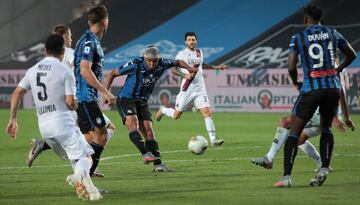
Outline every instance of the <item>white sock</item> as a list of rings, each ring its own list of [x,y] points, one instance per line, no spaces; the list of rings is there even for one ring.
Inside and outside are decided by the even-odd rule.
[[[114,133],[115,130],[111,128],[107,128],[107,132],[108,133],[107,136],[107,141],[105,145],[109,142]],[[109,126],[111,122],[109,118],[104,114],[103,115],[105,121],[106,127],[107,127]]]
[[[173,117],[175,110],[172,108],[163,108],[162,107],[161,112],[167,116],[168,117],[174,118]]]
[[[83,179],[90,178],[89,172],[92,165],[92,161],[90,157],[82,157],[77,161],[74,172],[74,175],[80,179]]]
[[[208,131],[209,138],[211,143],[216,139],[215,131],[215,127],[214,123],[212,119],[212,117],[208,117],[204,118],[207,131]]]
[[[285,142],[287,138],[288,134],[288,130],[284,128],[280,127],[278,127],[270,149],[268,153],[266,155],[269,161],[273,161],[276,155],[282,146]]]
[[[75,168],[78,160],[71,160],[71,165],[74,172],[75,170]]]
[[[110,140],[113,135],[115,131],[116,130],[109,128],[107,128],[107,134],[108,132],[107,137],[107,141],[105,145],[106,146]]]
[[[321,158],[315,147],[312,143],[307,140],[306,139],[305,143],[299,146],[298,147],[311,158],[315,161],[318,168],[321,168],[322,162],[321,163]]]

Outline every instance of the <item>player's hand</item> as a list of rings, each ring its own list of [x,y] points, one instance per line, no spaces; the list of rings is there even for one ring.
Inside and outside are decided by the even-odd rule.
[[[6,130],[6,133],[11,137],[15,139],[16,139],[17,129],[18,131],[18,125],[16,120],[9,120]]]
[[[227,65],[223,64],[219,65],[215,68],[218,69],[219,69],[223,71],[224,70],[228,68]]]
[[[104,103],[108,105],[110,107],[116,103],[116,98],[113,94],[112,96],[112,93],[108,91],[109,92],[105,92],[104,95]]]
[[[190,67],[190,68],[192,68],[187,70],[191,73],[194,73],[198,72],[198,68]]]
[[[195,75],[195,73],[187,73],[189,74],[185,74],[184,78],[188,80],[191,80]]]
[[[342,122],[336,117],[335,117],[332,122],[333,126],[335,126],[340,132],[344,133],[346,130],[346,125]]]
[[[344,121],[346,125],[346,126],[352,130],[353,131],[355,131],[355,125],[349,116],[347,119],[346,117]]]

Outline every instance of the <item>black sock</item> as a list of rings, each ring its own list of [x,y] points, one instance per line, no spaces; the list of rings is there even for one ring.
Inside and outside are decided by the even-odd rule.
[[[98,165],[100,158],[100,156],[104,148],[100,145],[96,143],[92,142],[90,144],[91,146],[95,152],[95,153],[91,155],[93,162],[92,166],[90,170],[90,177],[94,172],[95,170]]]
[[[45,142],[44,143],[42,150],[43,151],[50,149],[51,149],[49,145]]]
[[[134,131],[130,133],[129,132],[129,137],[130,139],[137,148],[141,153],[142,155],[148,152],[148,151],[145,146],[142,138],[140,133],[138,132],[140,131]]]
[[[160,159],[160,151],[159,148],[158,144],[154,139],[152,140],[146,140],[145,143],[146,147],[154,156],[159,158],[159,159],[158,159],[153,162],[155,166],[156,165],[160,164],[162,163]]]
[[[334,139],[332,132],[329,130],[325,132],[323,132],[321,133],[320,142],[320,154],[322,163],[322,167],[324,167],[328,168],[330,164],[332,152],[333,151]]]
[[[290,133],[285,144],[284,149],[284,176],[289,175],[291,175],[291,173],[296,155],[297,155],[297,151],[298,145],[297,146],[298,139],[296,135],[290,135]]]

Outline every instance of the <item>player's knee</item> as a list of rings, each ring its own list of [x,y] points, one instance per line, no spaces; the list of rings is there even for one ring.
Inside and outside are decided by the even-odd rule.
[[[290,122],[288,118],[289,117],[281,117],[279,121],[279,126],[283,128],[288,129],[290,126]]]
[[[127,119],[125,123],[125,124],[127,127],[129,131],[130,132],[131,132],[135,131],[139,129],[138,122],[135,120],[129,120]]]
[[[182,112],[176,111],[175,110],[173,117],[173,119],[178,120],[176,119],[180,119]]]
[[[203,108],[205,109],[200,109],[201,112],[203,117],[206,118],[211,117],[211,112],[209,108]]]

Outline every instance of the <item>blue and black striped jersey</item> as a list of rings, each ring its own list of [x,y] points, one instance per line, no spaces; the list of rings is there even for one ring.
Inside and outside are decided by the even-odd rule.
[[[148,68],[144,58],[140,57],[133,60],[118,68],[119,74],[124,75],[128,75],[124,85],[117,96],[121,98],[136,99],[141,99],[148,100],[152,92],[157,81],[165,71],[169,68],[176,66],[175,60],[166,59],[160,58],[157,66],[153,69]]]
[[[101,83],[103,75],[104,55],[103,50],[100,43],[100,38],[93,33],[89,30],[86,31],[79,40],[76,45],[75,50],[75,54],[74,61],[75,69],[74,69],[76,80],[77,96],[78,102],[85,102],[98,101],[98,91],[94,87],[90,86],[86,80],[81,76],[80,71],[80,62],[83,60],[90,61],[92,64],[91,70]]]
[[[334,29],[319,24],[315,24],[306,28],[306,29],[292,36],[289,47],[290,53],[295,52],[300,55],[301,63],[303,68],[304,76],[303,84],[301,90],[302,94],[314,90],[332,88],[340,88],[340,84],[335,68],[335,59],[337,50],[343,46],[347,46],[348,43],[341,34]]]

